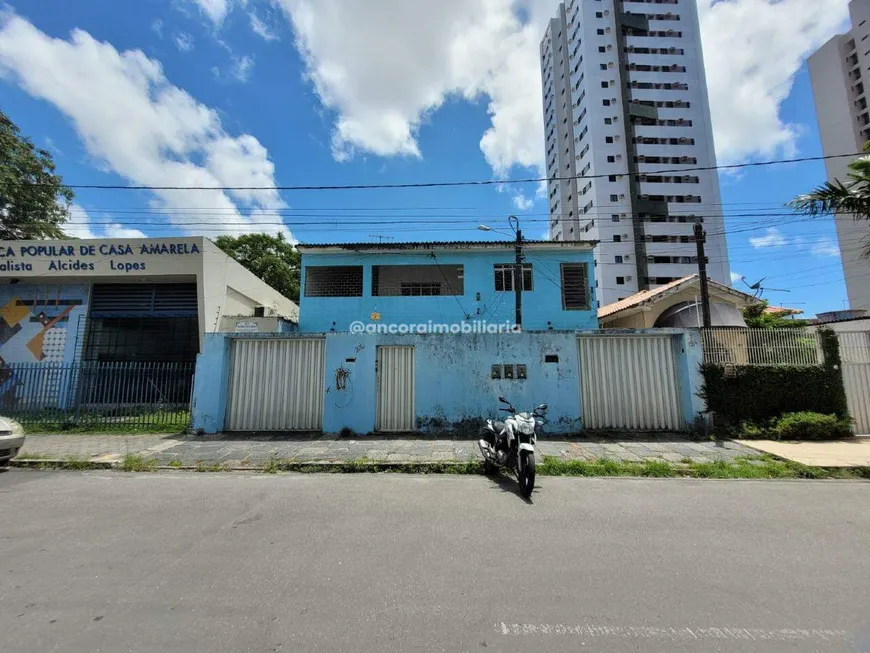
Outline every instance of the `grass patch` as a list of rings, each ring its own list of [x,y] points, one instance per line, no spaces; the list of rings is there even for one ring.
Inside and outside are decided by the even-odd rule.
[[[57,411],[47,411],[43,414],[18,416],[18,420],[28,433],[49,434],[120,434],[125,435],[148,434],[174,434],[184,432],[190,424],[190,411],[174,411],[158,413],[142,413],[130,415],[94,414],[84,413],[74,419],[68,414]]]
[[[219,463],[207,463],[203,461],[199,461],[196,465],[195,470],[197,472],[214,472],[229,471],[230,468]]]
[[[183,465],[182,461],[177,459],[175,459],[169,462],[169,466],[176,469],[181,468]]]
[[[157,471],[158,463],[156,459],[147,459],[140,455],[136,454],[129,454],[124,457],[121,466],[121,470],[128,472],[146,472]]]

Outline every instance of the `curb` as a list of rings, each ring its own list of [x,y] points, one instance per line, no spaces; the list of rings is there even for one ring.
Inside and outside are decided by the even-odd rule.
[[[67,470],[75,470],[79,471],[84,470],[113,469],[121,466],[117,463],[108,461],[71,460],[52,458],[28,459],[19,459],[17,458],[10,461],[10,467],[23,468],[48,469]]]

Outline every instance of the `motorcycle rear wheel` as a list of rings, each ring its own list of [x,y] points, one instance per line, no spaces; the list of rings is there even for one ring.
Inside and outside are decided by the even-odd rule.
[[[518,475],[518,479],[521,495],[525,498],[529,498],[534,488],[535,476],[535,454],[524,450],[521,454],[521,468]]]

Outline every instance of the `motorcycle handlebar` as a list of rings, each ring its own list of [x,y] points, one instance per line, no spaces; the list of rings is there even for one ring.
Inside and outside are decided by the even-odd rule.
[[[516,411],[512,408],[500,408],[497,410],[501,411],[510,412],[514,412]]]

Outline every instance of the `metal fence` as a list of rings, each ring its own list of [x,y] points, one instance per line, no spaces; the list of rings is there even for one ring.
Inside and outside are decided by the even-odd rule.
[[[190,419],[190,401],[193,383],[194,363],[175,363],[79,362],[71,364],[6,364],[0,367],[0,414],[14,418],[30,429],[62,430],[75,428],[115,430],[138,430],[149,428],[161,431],[174,431],[186,428]]]
[[[824,356],[818,333],[802,328],[757,329],[753,328],[712,328],[700,330],[705,363],[744,365],[769,366],[787,365],[794,366],[812,366],[824,363]]]

